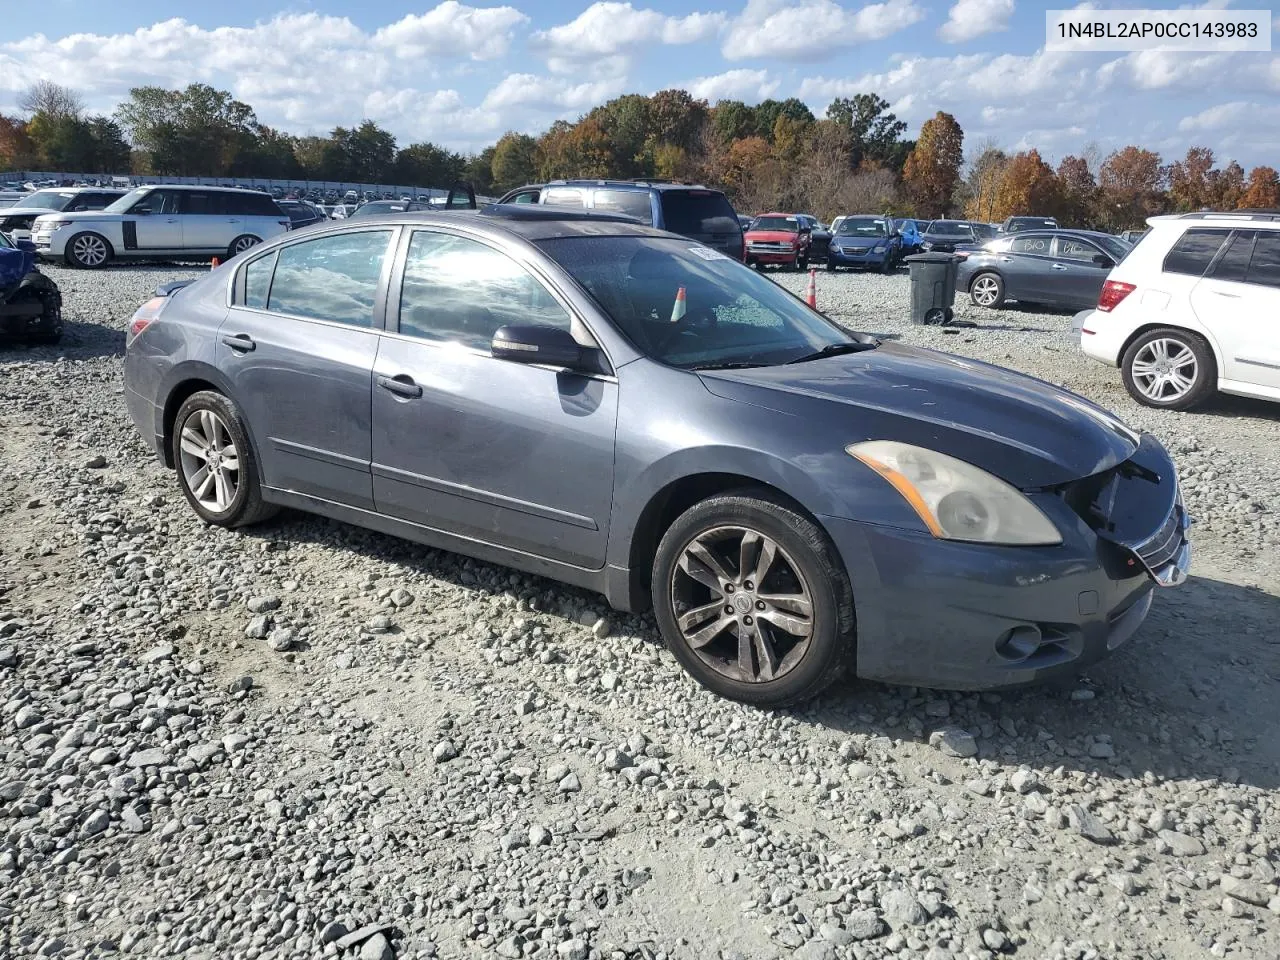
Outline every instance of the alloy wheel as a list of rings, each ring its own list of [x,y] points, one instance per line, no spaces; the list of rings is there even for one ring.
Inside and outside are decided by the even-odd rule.
[[[994,277],[984,276],[974,281],[971,290],[973,300],[980,306],[989,307],[995,303],[999,294],[999,286]]]
[[[678,627],[692,652],[717,673],[738,682],[759,683],[776,680],[791,671],[806,655],[814,632],[812,592],[796,562],[776,541],[756,530],[741,526],[720,526],[697,535],[682,550],[671,578],[670,599]]]
[[[182,426],[180,433],[180,455],[183,478],[192,495],[199,504],[214,513],[222,513],[230,509],[239,489],[240,456],[226,424],[213,410],[199,409],[192,412]]]
[[[78,261],[85,266],[94,267],[101,266],[108,258],[106,243],[99,237],[93,235],[85,234],[75,237],[72,243],[73,254]]]
[[[1167,403],[1182,399],[1195,387],[1199,374],[1198,362],[1193,351],[1183,342],[1170,338],[1157,338],[1144,345],[1134,357],[1130,370],[1134,384],[1145,397],[1158,403]]]
[[[241,237],[235,241],[232,248],[233,254],[239,254],[257,245],[259,242],[256,238],[250,237]]]

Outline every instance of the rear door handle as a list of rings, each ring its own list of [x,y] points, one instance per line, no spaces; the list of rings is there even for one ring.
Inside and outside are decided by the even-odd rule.
[[[420,398],[423,394],[422,386],[416,384],[410,376],[402,374],[395,377],[378,376],[378,382],[379,386],[401,397],[408,399]]]
[[[224,335],[221,339],[223,343],[235,351],[242,352],[248,352],[252,351],[256,348],[256,344],[252,337],[242,334],[240,335]]]
[[[1064,265],[1060,264],[1053,264],[1052,267],[1053,270],[1065,270],[1068,268]]]
[[[179,222],[178,218],[170,218],[165,221],[168,223],[177,223]]]
[[[1236,299],[1241,296],[1238,294],[1230,293],[1222,291],[1216,291],[1210,291],[1218,296],[1228,298]]]

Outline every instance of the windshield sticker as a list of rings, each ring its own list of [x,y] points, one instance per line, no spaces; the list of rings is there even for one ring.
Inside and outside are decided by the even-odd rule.
[[[713,249],[703,246],[697,246],[689,248],[691,252],[705,260],[726,260],[731,259],[726,255]]]

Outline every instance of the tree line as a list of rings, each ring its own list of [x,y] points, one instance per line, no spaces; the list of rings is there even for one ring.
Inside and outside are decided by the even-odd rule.
[[[485,194],[559,177],[658,178],[699,181],[723,187],[742,211],[797,210],[825,218],[856,211],[933,218],[951,216],[990,222],[1027,214],[1055,216],[1064,224],[1111,230],[1140,227],[1149,215],[1175,211],[1280,207],[1280,175],[1269,165],[1246,171],[1234,160],[1220,166],[1212,148],[1193,146],[1182,159],[1166,163],[1156,152],[1131,144],[1106,155],[1091,145],[1051,166],[1035,148],[1010,153],[989,140],[966,150],[963,130],[954,116],[941,111],[924,123],[914,141],[885,100],[873,92],[835,99],[820,119],[799,99],[765,100],[753,106],[730,98],[711,104],[679,89],[619,96],[571,122],[557,121],[539,137],[510,131],[479,153],[461,154],[427,141],[399,147],[393,134],[368,119],[353,127],[335,127],[328,136],[295,136],[260,123],[250,106],[204,83],[177,90],[151,86],[135,88],[111,116],[88,115],[78,94],[53,83],[41,81],[20,98],[21,117],[0,117],[0,169],[42,169],[186,176],[235,176],[443,186],[464,178]]]

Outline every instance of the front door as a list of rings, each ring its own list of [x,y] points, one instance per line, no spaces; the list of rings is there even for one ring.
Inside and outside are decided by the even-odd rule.
[[[374,367],[372,465],[375,503],[380,512],[451,533],[591,569],[603,566],[613,490],[613,467],[618,385],[613,377],[581,374],[494,359],[488,350],[495,330],[504,325],[547,324],[573,330],[576,325],[569,311],[530,270],[507,253],[471,238],[419,229],[410,236],[398,294],[389,300],[388,333],[382,337]]]
[[[135,202],[123,219],[122,228],[125,251],[164,251],[181,250],[183,246],[183,231],[180,213],[180,191],[157,189],[148,192]]]
[[[1206,274],[1191,290],[1191,303],[1196,316],[1216,340],[1224,365],[1222,375],[1224,379],[1280,390],[1280,231],[1236,230],[1220,251]]]
[[[246,263],[233,305],[219,331],[218,368],[231,380],[233,397],[243,410],[257,449],[265,486],[372,510],[370,390],[383,307],[384,273],[389,271],[388,247],[396,232],[390,228],[352,231],[289,244]]]

